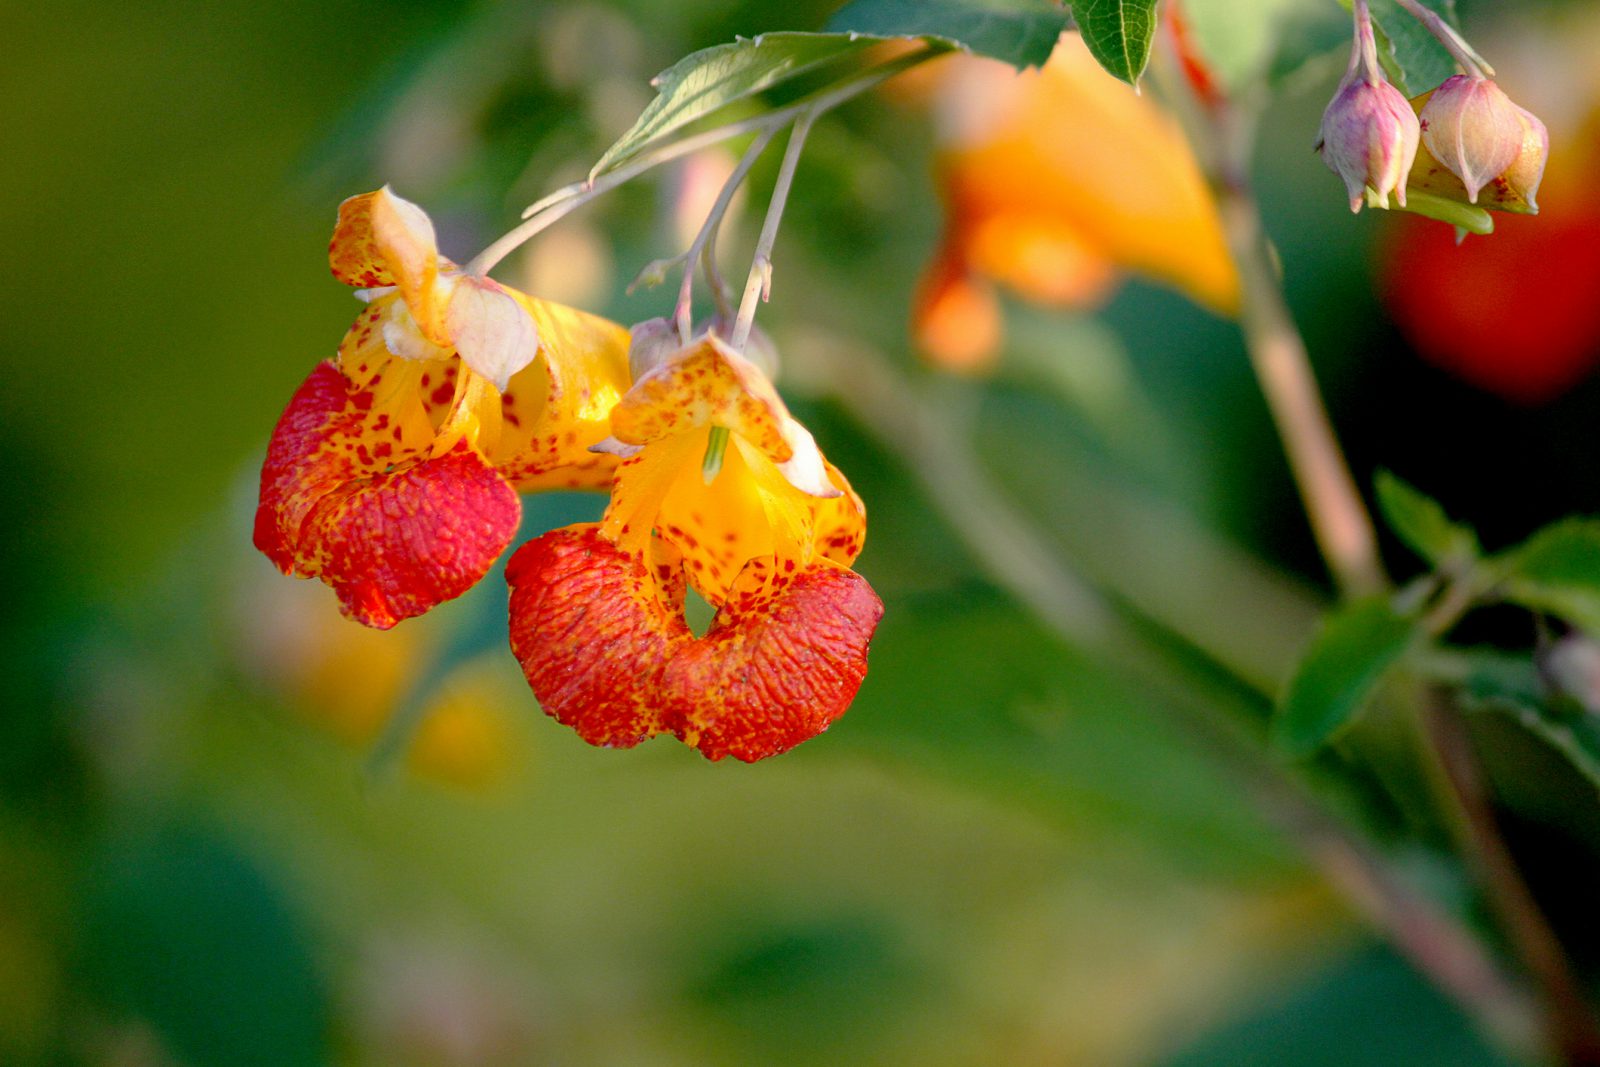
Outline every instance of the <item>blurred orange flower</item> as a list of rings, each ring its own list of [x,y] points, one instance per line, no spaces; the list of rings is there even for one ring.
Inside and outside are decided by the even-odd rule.
[[[1152,101],[1102,71],[1076,34],[1067,34],[1044,67],[1020,74],[998,62],[968,56],[947,60],[933,98],[939,139],[938,177],[946,208],[945,236],[922,281],[914,310],[914,333],[919,346],[935,363],[958,368],[984,367],[996,355],[1003,335],[996,283],[1032,301],[1059,307],[1094,306],[1108,297],[1124,270],[1168,283],[1215,312],[1232,316],[1239,306],[1238,282],[1209,190],[1177,124]]]

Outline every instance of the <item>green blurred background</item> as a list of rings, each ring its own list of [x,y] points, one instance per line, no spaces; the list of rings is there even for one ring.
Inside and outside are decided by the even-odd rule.
[[[690,50],[766,29],[819,27],[831,4],[297,2],[47,3],[5,10],[0,234],[12,262],[0,311],[0,492],[10,504],[1,563],[6,710],[0,721],[0,1065],[1461,1064],[1498,1062],[1451,1007],[1352,920],[1211,751],[1096,656],[1063,645],[991,584],[904,467],[835,404],[795,395],[795,406],[873,513],[863,571],[888,604],[867,684],[852,712],[824,737],[764,765],[717,766],[668,741],[624,753],[593,750],[541,715],[492,632],[505,621],[499,580],[387,636],[342,623],[326,588],[281,578],[248,545],[255,473],[271,426],[297,382],[334,347],[355,307],[324,266],[336,202],[387,181],[434,213],[447,254],[465,257],[514,221],[519,206],[580,173],[648,99],[647,77]],[[993,473],[1091,574],[1120,574],[1223,647],[1247,645],[1264,672],[1283,668],[1314,618],[1324,581],[1233,327],[1135,281],[1098,317],[1014,309],[1007,361],[994,382],[951,384]],[[1429,489],[1501,544],[1562,513],[1600,508],[1593,381],[1537,405],[1511,403],[1417,357],[1376,303],[1381,242],[1399,239],[1392,220],[1350,216],[1309,145],[1331,80],[1314,71],[1267,116],[1262,194],[1296,304],[1360,478],[1382,462]],[[923,123],[880,101],[861,101],[822,124],[803,163],[765,323],[781,345],[860,337],[904,364],[912,282],[940,226]],[[636,267],[674,250],[671,177],[638,183],[586,212],[520,271],[625,322],[666,310],[662,293],[620,294]],[[1569,805],[1564,770],[1523,738],[1504,738],[1506,758],[1557,776],[1520,809],[1593,886],[1593,808]],[[598,512],[599,498],[551,496],[528,502],[526,534]],[[397,709],[415,732],[382,732]]]

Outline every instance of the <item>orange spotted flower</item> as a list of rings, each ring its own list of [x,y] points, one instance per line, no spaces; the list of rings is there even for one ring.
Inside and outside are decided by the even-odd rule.
[[[945,236],[921,283],[913,316],[917,344],[935,363],[954,368],[982,368],[994,359],[1002,341],[1002,324],[996,284],[1049,307],[1092,307],[1107,299],[1125,269],[1168,283],[1215,312],[1232,315],[1238,309],[1238,282],[1212,198],[1196,161],[1175,121],[1148,99],[1103,72],[1077,34],[1066,34],[1044,67],[1019,74],[1002,63],[973,56],[945,60],[934,102],[939,144],[937,161],[946,214]]]
[[[883,608],[867,582],[849,569],[863,546],[865,509],[840,472],[824,460],[811,436],[791,415],[758,367],[709,334],[642,375],[611,413],[612,438],[601,446],[623,456],[603,521],[555,530],[524,545],[509,563],[511,646],[544,710],[594,744],[627,748],[658,733],[672,733],[715,761],[729,755],[748,762],[784,751],[822,731],[847,709],[865,675],[867,648]],[[718,610],[708,632],[696,637],[682,615],[688,586]]]
[[[519,489],[604,486],[611,477],[616,458],[587,450],[608,433],[608,411],[626,388],[628,332],[616,324],[523,294],[462,270],[438,253],[432,222],[420,208],[384,188],[343,202],[329,250],[333,273],[368,303],[340,344],[337,359],[319,364],[294,395],[274,431],[262,473],[254,542],[284,573],[322,579],[334,589],[346,614],[372,627],[387,628],[464,592],[483,576],[513,538],[520,520]]]

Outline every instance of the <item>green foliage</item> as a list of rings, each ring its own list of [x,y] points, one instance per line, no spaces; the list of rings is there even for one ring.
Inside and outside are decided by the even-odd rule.
[[[1372,19],[1378,32],[1380,58],[1398,87],[1409,97],[1432,90],[1457,71],[1455,62],[1446,50],[1421,23],[1391,0],[1371,0]],[[1454,0],[1418,0],[1454,23]]]
[[[1404,1064],[1408,1067],[1509,1067],[1509,1062],[1485,1045],[1464,1022],[1457,1007],[1389,950],[1366,945],[1309,978],[1275,993],[1260,1010],[1223,1026],[1174,1057],[1160,1062],[1162,1067],[1354,1067]]]
[[[1264,80],[1268,86],[1291,88],[1302,76],[1319,77],[1322,69],[1330,71],[1342,68],[1347,59],[1351,43],[1351,23],[1349,17],[1332,4],[1302,3],[1287,6],[1274,22],[1276,39],[1264,72]]]
[[[933,36],[1022,68],[1041,65],[1047,60],[1069,20],[1065,7],[1047,0],[851,0],[827,24],[828,31],[859,33],[881,37]]]
[[[1288,686],[1273,725],[1274,742],[1289,755],[1304,757],[1313,753],[1358,716],[1387,670],[1403,655],[1420,634],[1415,622],[1399,615],[1382,599],[1371,599],[1350,604],[1332,613],[1314,638]]]
[[[1408,195],[1407,211],[1457,227],[1459,231],[1480,235],[1487,235],[1494,232],[1495,224],[1490,212],[1476,205],[1464,203],[1413,189]]]
[[[329,1062],[326,1046],[329,1011],[325,990],[293,911],[272,882],[224,839],[190,824],[163,827],[158,833],[115,839],[93,866],[83,895],[84,931],[80,967],[87,987],[106,1003],[148,1021],[181,1062],[199,1067],[312,1067]]]
[[[1527,656],[1507,653],[1494,649],[1455,649],[1441,662],[1457,688],[1459,701],[1468,710],[1503,714],[1566,758],[1578,772],[1600,790],[1600,719],[1579,709],[1568,710],[1555,705],[1535,664]]]
[[[1040,65],[1047,59],[1068,22],[1067,8],[1050,0],[853,0],[830,21],[828,30],[868,33],[883,36],[924,35],[946,40],[981,54],[1004,60],[1020,68]],[[1091,52],[1108,73],[1135,85],[1148,62],[1156,27],[1156,0],[1074,0],[1070,13]]]
[[[1165,856],[1205,870],[1280,869],[1286,861],[1278,839],[1227,784],[1229,773],[1176,724],[1170,704],[1126,682],[1093,657],[1062,645],[1019,609],[977,587],[891,605],[873,643],[873,669],[852,710],[827,736],[836,751],[856,750],[886,765],[908,767],[1006,802],[1020,803],[1083,834],[1100,834],[1113,827],[1118,838],[1156,845]]]
[[[1156,27],[1155,0],[1077,0],[1072,5],[1074,18],[1089,50],[1106,70],[1130,84],[1136,84],[1148,61]]]
[[[1600,520],[1571,518],[1545,528],[1520,547],[1502,557],[1504,572],[1503,594],[1506,599],[1537,611],[1548,612],[1580,627],[1592,634],[1600,634]]]
[[[704,49],[686,57],[654,79],[658,94],[630,129],[608,149],[590,173],[593,178],[651,149],[665,144],[702,119],[769,90],[835,68],[844,72],[877,41],[845,35],[782,32]]]
[[[1337,26],[1335,33],[1322,35],[1315,46],[1318,51],[1326,50],[1329,37],[1349,45],[1349,18],[1340,18],[1336,7],[1313,0],[1189,0],[1182,8],[1190,30],[1192,42],[1210,72],[1231,92],[1250,84],[1274,64],[1282,49],[1291,20],[1299,26],[1311,15],[1320,16],[1315,23],[1318,27]]]
[[[1468,527],[1452,522],[1438,503],[1388,471],[1379,470],[1375,482],[1377,501],[1381,512],[1389,526],[1404,543],[1421,557],[1436,566],[1451,561],[1477,557],[1481,550],[1476,533]]]

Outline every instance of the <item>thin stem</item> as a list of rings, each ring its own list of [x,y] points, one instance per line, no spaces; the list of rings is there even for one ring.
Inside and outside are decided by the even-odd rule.
[[[680,340],[684,345],[689,342],[692,332],[693,278],[701,257],[709,246],[739,187],[778,131],[774,128],[765,130],[758,134],[724,184],[714,204],[683,258],[684,266],[675,315]]]
[[[643,156],[593,180],[576,183],[546,197],[534,205],[525,221],[495,241],[466,264],[466,273],[484,275],[520,246],[562,218],[593,200],[660,165],[751,131],[781,126],[780,111],[689,137]]]
[[[771,279],[771,255],[793,179],[808,134],[818,112],[812,109],[803,112],[796,118],[775,183],[768,209],[753,257],[751,267],[729,343],[736,352],[743,352],[751,331],[758,301],[769,296]]]
[[[1391,870],[1385,860],[1345,824],[1327,814],[1280,768],[1264,758],[1254,744],[1221,720],[1202,694],[1238,704],[1236,691],[1222,691],[1189,668],[1180,680],[1173,679],[1173,659],[1122,617],[1104,595],[1062,562],[1042,530],[993,484],[966,440],[951,429],[962,421],[874,353],[821,344],[805,350],[821,365],[810,369],[884,449],[899,458],[987,574],[1062,639],[1128,672],[1171,709],[1196,741],[1222,759],[1265,816],[1302,849],[1354,908],[1444,991],[1458,1000],[1504,1047],[1526,1054],[1535,1041],[1531,1006],[1525,994],[1501,969],[1471,932]]]
[[[732,321],[735,313],[730,301],[728,288],[718,266],[715,252],[721,220],[718,220],[706,245],[701,258],[703,272],[712,295],[717,315],[724,322]]]
[[[1486,588],[1484,577],[1476,567],[1467,573],[1456,577],[1446,583],[1442,593],[1422,618],[1423,630],[1435,639],[1444,637],[1468,611],[1476,605]]]
[[[505,234],[469,261],[464,269],[471,274],[484,275],[518,247],[561,218],[607,192],[660,165],[745,133],[778,129],[809,111],[819,115],[877,86],[901,72],[944,53],[946,49],[929,46],[905,54],[867,70],[837,88],[776,110],[690,136],[652,151],[597,178],[571,184],[539,200],[524,212],[524,222]]]
[[[1361,70],[1366,80],[1371,84],[1384,80],[1377,58],[1375,36],[1367,0],[1354,0],[1352,11],[1354,22],[1354,38],[1352,46],[1352,54],[1347,76]]]
[[[1422,724],[1429,750],[1434,754],[1440,787],[1459,845],[1477,871],[1491,905],[1512,948],[1541,992],[1548,1024],[1547,1042],[1565,1064],[1600,1065],[1600,1029],[1557,937],[1521,875],[1516,862],[1499,829],[1490,794],[1470,738],[1446,691],[1430,685],[1422,696]]]
[[[1168,48],[1159,49],[1154,70],[1172,90],[1168,95],[1197,155],[1207,166],[1226,240],[1239,275],[1241,291],[1240,324],[1247,351],[1284,449],[1319,549],[1342,596],[1355,597],[1381,592],[1389,584],[1379,556],[1374,526],[1344,458],[1316,384],[1305,345],[1288,308],[1248,174],[1252,121],[1228,100],[1206,110],[1196,107],[1169,72],[1173,61]]]
[[[1437,13],[1416,0],[1395,0],[1407,13],[1421,22],[1469,75],[1480,78],[1494,76],[1494,70],[1472,47],[1455,28],[1451,26]]]
[[[1385,588],[1387,580],[1379,558],[1375,530],[1336,439],[1314,377],[1304,343],[1282,296],[1254,197],[1246,185],[1228,185],[1220,189],[1219,204],[1226,236],[1240,273],[1242,289],[1241,324],[1248,352],[1287,455],[1318,545],[1341,592],[1347,596],[1369,595]]]

